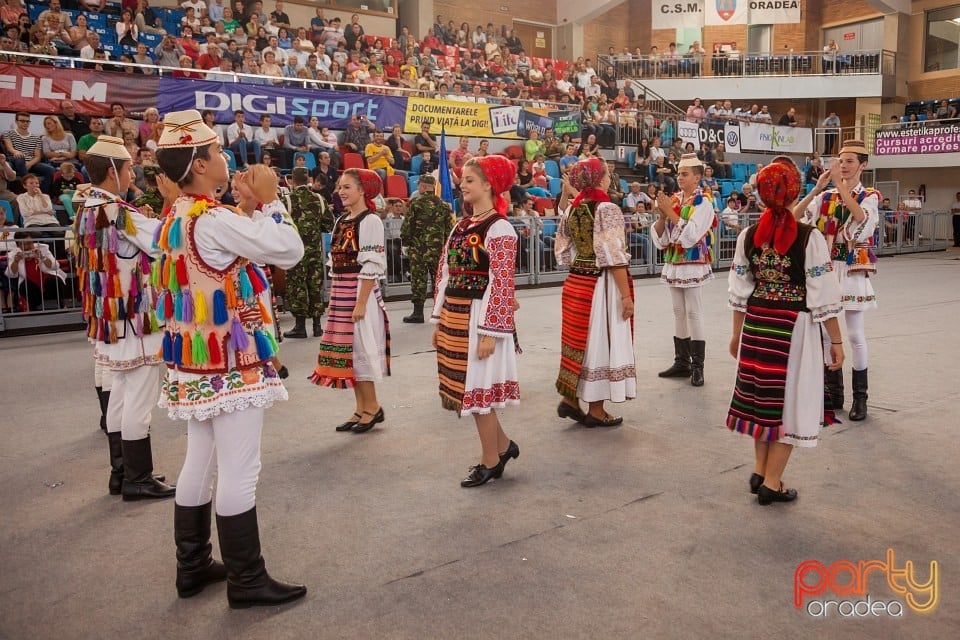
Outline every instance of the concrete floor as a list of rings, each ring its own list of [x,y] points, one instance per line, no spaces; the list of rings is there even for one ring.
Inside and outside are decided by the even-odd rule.
[[[351,638],[952,638],[960,627],[960,561],[956,409],[960,252],[882,259],[876,284],[882,306],[869,314],[871,396],[869,420],[829,428],[819,448],[795,452],[786,476],[802,497],[793,504],[760,508],[746,489],[752,465],[752,443],[722,426],[736,371],[727,350],[731,322],[725,303],[725,273],[704,289],[709,312],[706,387],[655,377],[672,358],[672,319],[667,292],[656,280],[637,281],[636,351],[641,389],[638,400],[614,408],[626,418],[621,429],[586,429],[556,418],[554,383],[558,357],[559,288],[520,292],[521,405],[500,414],[507,431],[523,451],[501,481],[466,491],[457,484],[480,454],[473,424],[440,410],[429,327],[404,325],[407,303],[391,303],[395,375],[379,388],[388,421],[367,435],[335,434],[333,426],[352,411],[352,394],[309,385],[318,339],[284,342],[281,355],[291,369],[290,400],[268,411],[258,503],[266,564],[274,575],[307,583],[307,599],[284,608],[230,611],[221,584],[188,601],[176,598],[171,501],[129,504],[107,495],[108,449],[99,429],[89,348],[79,332],[0,340],[0,383],[5,392],[0,427],[0,638]],[[907,609],[902,618],[815,618],[793,605],[794,571],[803,560],[882,560],[894,548],[898,568],[912,559],[919,579],[926,580],[930,560],[940,562],[940,605],[926,616]],[[185,428],[155,410],[153,434],[157,470],[175,479],[185,450]],[[903,600],[874,572],[866,585],[872,600]],[[822,599],[863,600],[827,594]]]

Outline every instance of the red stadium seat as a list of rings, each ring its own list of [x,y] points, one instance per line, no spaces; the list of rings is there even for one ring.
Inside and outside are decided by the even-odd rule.
[[[400,175],[395,174],[387,177],[385,188],[385,198],[397,198],[405,200],[409,199],[409,195],[407,179]]]
[[[365,162],[364,158],[360,153],[349,152],[342,155],[342,166],[343,170],[352,168],[357,169],[365,169]]]
[[[519,145],[511,145],[505,148],[505,154],[510,158],[514,160],[519,160],[525,157],[523,146]]]

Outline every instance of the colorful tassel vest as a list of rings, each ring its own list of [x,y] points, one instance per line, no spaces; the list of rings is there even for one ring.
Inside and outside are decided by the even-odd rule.
[[[664,249],[664,263],[677,265],[684,264],[712,264],[714,257],[713,251],[714,239],[713,227],[717,224],[715,215],[709,231],[691,248],[685,248],[679,243],[672,243]],[[673,197],[674,210],[683,221],[688,221],[696,209],[702,202],[707,201],[713,210],[712,199],[709,193],[697,190],[694,195],[685,205],[682,201],[682,192],[677,192]],[[666,228],[669,236],[672,237],[675,228],[672,222],[667,222]]]
[[[82,308],[88,338],[91,342],[113,344],[126,337],[141,337],[159,331],[159,324],[154,310],[158,294],[149,279],[153,260],[145,253],[137,249],[132,257],[120,257],[120,230],[132,236],[137,234],[130,213],[137,211],[135,207],[100,189],[92,188],[84,205],[76,215],[74,225],[78,286],[82,299]]]
[[[877,232],[867,238],[859,238],[851,243],[846,240],[844,233],[847,224],[858,224],[850,219],[851,214],[849,209],[843,205],[842,199],[836,188],[824,193],[820,207],[820,214],[816,225],[831,244],[831,257],[833,261],[845,262],[849,267],[848,272],[860,272],[875,273],[877,260],[874,250]],[[876,194],[879,200],[881,196],[879,190],[864,188],[855,196],[859,205],[869,196]]]
[[[350,220],[346,214],[337,219],[331,239],[331,273],[359,273],[362,268],[358,261],[359,247],[359,233],[360,223],[367,215],[371,215],[371,211],[367,211]]]
[[[153,243],[164,252],[151,271],[151,280],[160,293],[156,311],[159,318],[166,321],[161,354],[168,367],[189,373],[223,373],[232,368],[245,369],[256,367],[276,354],[278,347],[272,331],[263,327],[273,322],[272,315],[261,298],[261,293],[270,291],[267,277],[259,267],[243,258],[239,258],[222,271],[207,265],[196,249],[193,231],[199,218],[212,208],[219,208],[219,215],[232,215],[227,208],[214,201],[195,196],[182,196],[176,201],[164,222],[158,229]]]
[[[485,242],[488,228],[501,217],[493,215],[481,222],[474,224],[469,217],[460,220],[455,227],[449,240],[447,256],[449,274],[445,292],[447,296],[475,299],[482,299],[489,284],[489,256],[486,249]]]

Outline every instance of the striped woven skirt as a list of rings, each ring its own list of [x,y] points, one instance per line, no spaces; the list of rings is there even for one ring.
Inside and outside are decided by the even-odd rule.
[[[372,300],[368,300],[366,316],[355,324],[352,317],[359,289],[359,280],[356,273],[335,274],[332,281],[330,303],[318,354],[317,366],[309,379],[316,385],[343,389],[352,388],[357,381],[375,381],[390,374],[390,342],[389,325],[378,285],[371,293]]]
[[[437,347],[439,386],[442,407],[463,414],[486,414],[495,409],[519,403],[519,387],[514,339],[497,338],[493,354],[481,361],[477,356],[477,346],[479,342],[478,323],[481,314],[482,300],[446,296],[441,310],[437,336]]]
[[[440,322],[438,326],[437,352],[439,384],[439,391],[443,408],[457,412],[461,411],[464,394],[468,360],[470,311],[472,303],[472,299],[446,296],[442,307]]]
[[[735,388],[727,419],[727,425],[730,429],[763,441],[778,441],[783,434],[783,413],[792,334],[800,312],[793,310],[748,306],[742,332],[739,363]]]
[[[599,276],[570,273],[564,283],[561,300],[562,307],[561,328],[561,355],[560,370],[556,384],[557,391],[566,398],[576,401],[579,382],[588,341],[590,318],[594,294]]]

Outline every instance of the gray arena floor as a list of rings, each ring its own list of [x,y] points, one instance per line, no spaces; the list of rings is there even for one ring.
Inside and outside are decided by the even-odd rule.
[[[883,259],[875,283],[881,307],[868,315],[871,384],[868,421],[829,427],[819,448],[795,452],[785,478],[801,492],[795,504],[760,507],[746,489],[752,465],[752,443],[722,426],[736,368],[727,350],[731,321],[725,303],[725,273],[704,289],[709,321],[705,388],[655,376],[672,359],[672,319],[667,291],[655,280],[637,280],[636,352],[641,391],[637,400],[612,409],[626,418],[621,429],[586,429],[555,417],[560,289],[520,292],[521,405],[501,413],[502,422],[523,453],[500,480],[480,489],[460,489],[459,481],[480,456],[473,423],[440,410],[429,326],[403,325],[408,303],[391,303],[393,376],[379,388],[387,421],[368,435],[336,434],[332,427],[352,411],[352,393],[312,387],[307,381],[319,339],[283,342],[282,357],[291,369],[290,400],[267,412],[258,503],[266,565],[275,576],[307,583],[307,599],[286,608],[230,611],[221,584],[188,601],[176,598],[172,501],[128,503],[107,495],[108,445],[99,430],[89,347],[78,333],[0,340],[0,488],[0,639],[317,638],[952,638],[960,627],[960,521],[957,402],[960,295],[960,252]],[[886,561],[888,547],[894,551],[896,570],[913,561],[916,580],[927,581],[931,561],[939,562],[939,604],[932,612],[847,618],[833,608],[824,620],[794,606],[794,572],[803,561]],[[175,479],[185,450],[185,429],[157,409],[152,432],[157,469]],[[871,601],[903,601],[877,569],[866,582]],[[862,601],[865,596],[824,593],[813,600]]]

